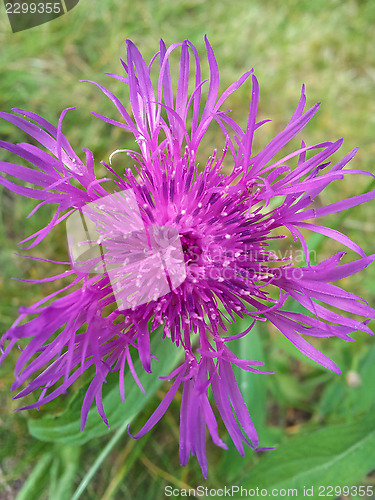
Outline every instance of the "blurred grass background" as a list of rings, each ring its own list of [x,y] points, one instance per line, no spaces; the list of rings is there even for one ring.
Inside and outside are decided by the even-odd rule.
[[[187,38],[197,47],[207,70],[203,36],[207,33],[219,64],[222,90],[252,66],[260,82],[260,117],[273,119],[257,137],[256,147],[261,147],[287,123],[298,101],[301,85],[305,82],[309,106],[322,101],[319,112],[301,135],[308,144],[345,137],[342,155],[357,145],[361,147],[351,167],[374,172],[375,138],[375,2],[368,0],[289,0],[282,2],[267,0],[204,1],[200,0],[139,0],[81,0],[77,7],[59,19],[24,32],[12,34],[2,4],[0,12],[0,108],[4,112],[16,107],[34,111],[56,124],[63,107],[78,106],[64,119],[64,132],[78,153],[86,146],[93,151],[98,164],[116,149],[133,146],[131,137],[91,116],[90,110],[115,117],[111,103],[92,85],[77,82],[81,79],[94,80],[109,86],[126,104],[126,89],[102,73],[121,73],[120,57],[125,58],[125,38],[132,38],[148,61],[157,50],[159,38],[163,38],[167,45]],[[248,451],[244,460],[231,449],[226,453],[208,443],[209,479],[204,483],[194,457],[185,469],[178,465],[178,441],[179,401],[175,401],[160,424],[146,438],[134,442],[124,434],[112,446],[100,467],[96,460],[113,435],[107,434],[80,447],[45,443],[30,437],[27,428],[27,413],[12,413],[18,404],[9,397],[15,354],[0,369],[0,499],[70,499],[81,481],[86,487],[80,499],[161,499],[166,483],[179,487],[203,484],[213,487],[245,481],[258,458]],[[343,374],[338,376],[326,372],[299,356],[272,330],[264,329],[261,343],[240,347],[253,358],[256,351],[278,375],[265,381],[242,379],[242,389],[250,391],[250,411],[258,422],[261,444],[271,445],[285,442],[291,436],[330,425],[355,422],[370,411],[375,399],[373,394],[375,355],[372,339],[359,335],[356,344],[345,344],[335,340],[320,343],[323,350],[341,366]],[[12,277],[31,277],[54,274],[53,267],[13,256],[19,241],[41,227],[50,216],[48,210],[24,221],[35,203],[0,190],[0,328],[4,332],[16,317],[19,305],[30,304],[53,289],[53,284],[38,287],[11,281]],[[369,203],[339,216],[332,216],[323,222],[344,232],[361,244],[367,253],[373,252],[375,222],[373,217],[374,203]],[[322,196],[322,204],[364,192],[369,183],[368,178],[356,176],[337,183]],[[364,296],[373,306],[375,294],[375,271],[374,266],[344,283],[348,289]],[[66,257],[64,232],[62,228],[33,251],[33,255],[55,258]],[[235,120],[246,120],[250,89],[245,84],[230,101]],[[309,243],[318,253],[318,259],[340,249],[339,245],[328,244],[313,236]],[[13,143],[25,139],[11,124],[0,123],[0,137]],[[139,428],[168,388],[164,385],[147,406],[133,427]],[[375,484],[374,475],[361,479],[361,484]],[[62,401],[52,411],[60,412],[67,401]]]

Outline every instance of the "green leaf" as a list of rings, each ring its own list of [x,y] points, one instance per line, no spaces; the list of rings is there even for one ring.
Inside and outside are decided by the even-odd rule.
[[[16,500],[38,500],[43,497],[42,493],[45,489],[47,485],[48,477],[47,471],[53,459],[53,455],[50,451],[41,457],[36,465],[28,477],[22,488],[17,495]]]
[[[353,423],[328,427],[291,438],[274,451],[269,452],[261,458],[258,464],[250,470],[247,476],[248,480],[244,486],[248,489],[259,487],[265,488],[269,491],[274,488],[283,489],[294,488],[298,489],[298,496],[303,496],[303,487],[314,488],[314,496],[309,498],[318,498],[318,486],[350,486],[354,484],[375,468],[375,456],[373,452],[375,445],[375,420],[371,411],[369,414]]]
[[[111,428],[114,429],[121,425],[130,423],[142,409],[163,382],[158,376],[167,375],[173,370],[181,357],[183,351],[176,349],[175,345],[168,341],[162,341],[159,335],[155,335],[151,345],[151,351],[160,361],[153,360],[153,373],[149,374],[144,371],[139,360],[135,364],[135,370],[147,394],[143,395],[129,372],[125,376],[125,404],[121,401],[118,384],[118,373],[108,377],[103,398],[103,403]],[[42,418],[28,421],[29,432],[35,437],[44,441],[62,442],[66,444],[82,444],[93,438],[106,434],[108,430],[99,415],[95,406],[90,409],[84,431],[80,432],[80,405],[84,395],[80,393],[81,401],[76,399],[68,409],[57,417],[48,415]]]
[[[348,387],[350,401],[352,413],[357,413],[366,412],[375,402],[375,392],[373,389],[373,382],[375,379],[375,345],[371,349],[367,350],[364,355],[360,359],[358,365],[358,370],[360,378],[360,384],[355,387]]]
[[[79,500],[93,478],[115,446],[125,433],[127,426],[125,422],[117,431],[98,456],[81,481],[78,487],[71,498],[71,500]],[[123,477],[131,467],[136,459],[139,455],[150,438],[151,433],[149,433],[138,442],[135,448],[135,453],[131,456],[127,457],[126,461],[121,469]],[[134,442],[133,440],[129,446],[134,447]],[[109,488],[113,485],[113,481],[110,482]],[[103,500],[107,495],[105,494]],[[117,484],[113,487],[116,488]]]
[[[372,389],[372,383],[375,378],[375,345],[364,353],[355,363],[358,367],[355,371],[359,378],[359,384],[354,386],[349,385],[347,379],[347,373],[345,373],[326,386],[318,408],[320,414],[325,417],[328,416],[337,418],[338,416],[347,418],[362,414],[368,411],[371,406],[375,404],[375,393]]]
[[[66,446],[59,444],[56,456],[51,468],[51,476],[49,484],[49,489],[50,493],[49,498],[53,498],[55,500],[71,500],[74,483],[79,467],[80,447],[76,446]],[[59,467],[61,471],[59,475]]]

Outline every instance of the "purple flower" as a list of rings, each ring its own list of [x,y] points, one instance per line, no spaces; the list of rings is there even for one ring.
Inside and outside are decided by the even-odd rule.
[[[93,154],[85,148],[85,163],[76,155],[61,130],[65,109],[56,128],[34,113],[14,109],[15,114],[1,113],[1,117],[28,133],[40,145],[0,143],[1,147],[22,158],[29,166],[0,161],[1,184],[14,192],[41,201],[33,212],[46,203],[58,204],[50,223],[28,239],[30,249],[42,241],[54,226],[67,219],[70,259],[70,269],[53,277],[33,281],[39,283],[71,275],[71,284],[29,307],[22,307],[17,321],[3,336],[1,362],[22,338],[31,339],[18,358],[12,390],[30,382],[15,397],[22,397],[37,390],[38,400],[24,408],[36,408],[61,395],[90,365],[96,369],[82,405],[82,429],[94,398],[101,417],[108,424],[102,404],[102,387],[109,372],[118,371],[120,393],[124,401],[124,369],[128,369],[142,390],[132,361],[137,354],[146,373],[151,371],[150,336],[160,335],[160,342],[172,342],[185,353],[184,362],[166,377],[173,380],[167,395],[135,438],[141,437],[159,421],[181,386],[180,461],[185,466],[191,453],[196,456],[206,477],[206,428],[217,446],[226,447],[219,435],[214,403],[239,453],[244,454],[243,444],[259,450],[257,434],[234,376],[233,365],[257,374],[263,362],[239,359],[230,351],[230,342],[250,333],[257,321],[269,321],[301,352],[325,367],[339,374],[338,366],[309,343],[304,337],[336,337],[353,342],[350,334],[358,330],[373,334],[367,325],[375,313],[361,298],[330,283],[362,270],[375,259],[375,255],[366,256],[361,247],[339,231],[307,221],[341,211],[374,199],[374,191],[315,209],[313,202],[328,184],[349,175],[372,173],[344,168],[357,152],[355,148],[333,166],[329,159],[342,145],[342,140],[306,146],[303,140],[298,150],[275,162],[274,156],[301,131],[318,110],[318,103],[305,112],[304,86],[295,112],[283,130],[260,152],[253,151],[253,135],[266,121],[257,121],[259,87],[255,77],[250,70],[219,95],[219,70],[211,47],[206,38],[210,80],[202,80],[198,51],[188,40],[166,48],[164,41],[148,66],[133,43],[127,40],[127,63],[122,62],[126,76],[110,75],[128,86],[131,115],[117,97],[96,82],[120,113],[119,121],[101,116],[106,122],[134,135],[138,151],[123,150],[135,165],[120,175],[106,164],[110,178],[96,179]],[[339,266],[343,251],[313,266],[301,228],[328,236],[359,254],[359,259]],[[225,100],[251,77],[252,89],[246,129],[242,129],[223,107]],[[202,139],[213,120],[220,126],[227,146],[220,153],[215,149],[204,167],[198,167],[197,156]],[[277,240],[290,235],[302,245],[307,265],[301,268],[277,253]],[[247,315],[251,318],[251,326],[240,334],[230,336],[230,325]],[[178,78],[172,80],[169,62],[172,51],[181,50]],[[289,312],[283,307],[288,296],[296,300],[305,312]],[[105,182],[115,178],[116,193],[105,190]],[[9,175],[37,187],[26,187],[7,179]],[[337,309],[363,317],[363,321],[337,313]],[[151,76],[160,65],[154,84]],[[206,99],[201,95],[208,86]],[[225,175],[224,162],[230,173]]]

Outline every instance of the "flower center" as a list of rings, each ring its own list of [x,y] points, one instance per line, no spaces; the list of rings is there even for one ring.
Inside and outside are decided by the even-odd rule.
[[[191,233],[180,234],[180,239],[185,260],[185,263],[188,265],[200,263],[201,259],[202,252],[201,240],[198,236]]]

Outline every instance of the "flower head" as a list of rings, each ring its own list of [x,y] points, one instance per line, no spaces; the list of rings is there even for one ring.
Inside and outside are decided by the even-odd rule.
[[[88,368],[93,365],[96,372],[82,404],[82,429],[94,398],[101,417],[108,424],[102,403],[102,386],[109,371],[118,371],[121,396],[124,400],[124,372],[126,365],[141,388],[132,360],[138,354],[145,372],[151,372],[150,336],[160,336],[160,342],[173,342],[185,355],[183,363],[165,377],[174,380],[162,402],[135,438],[141,437],[159,421],[181,386],[180,461],[185,466],[190,454],[196,455],[206,477],[206,428],[217,446],[226,447],[219,434],[213,403],[240,454],[244,453],[243,443],[258,450],[258,437],[235,378],[232,366],[259,374],[262,361],[238,359],[231,350],[230,343],[250,333],[257,321],[269,321],[301,352],[325,367],[339,373],[337,365],[308,342],[304,337],[338,337],[351,342],[350,334],[358,330],[369,333],[368,320],[375,317],[375,311],[359,297],[330,283],[364,269],[375,257],[366,255],[359,245],[337,230],[306,221],[344,210],[375,198],[374,191],[318,208],[312,203],[325,187],[347,174],[373,175],[366,172],[345,168],[356,152],[355,148],[333,166],[328,158],[340,148],[342,140],[306,146],[303,140],[299,149],[276,161],[274,156],[302,130],[318,110],[318,103],[305,112],[304,86],[296,110],[286,127],[260,151],[253,151],[253,136],[265,122],[257,122],[259,87],[251,70],[219,94],[219,70],[211,47],[206,38],[210,78],[203,81],[197,50],[188,40],[168,47],[161,41],[159,51],[147,65],[135,45],[127,40],[127,63],[122,62],[126,76],[111,75],[128,87],[131,111],[110,91],[96,83],[120,113],[119,121],[101,116],[106,122],[134,135],[137,151],[123,150],[135,165],[121,173],[105,164],[116,185],[114,194],[104,187],[108,178],[96,179],[93,154],[85,148],[85,164],[76,154],[61,131],[65,109],[56,128],[36,114],[16,109],[15,114],[1,113],[1,117],[28,133],[40,145],[0,143],[1,147],[26,160],[32,167],[1,161],[0,171],[37,187],[26,187],[0,176],[0,183],[15,193],[40,200],[39,206],[50,203],[58,205],[50,223],[28,239],[32,248],[43,240],[54,226],[66,219],[70,252],[69,269],[53,278],[72,275],[72,283],[33,305],[21,309],[19,318],[3,337],[1,362],[20,339],[31,338],[17,361],[12,389],[18,389],[30,379],[17,398],[40,390],[38,400],[25,408],[36,408],[59,396]],[[302,229],[308,229],[335,240],[360,255],[354,262],[338,265],[345,251],[312,265]],[[252,88],[246,128],[242,129],[223,107],[226,99],[251,77]],[[210,123],[217,122],[227,143],[223,151],[214,150],[204,166],[199,167],[196,156]],[[290,235],[301,243],[307,265],[300,267],[271,250],[280,239]],[[230,325],[247,315],[251,318],[250,328],[240,334],[230,336]],[[177,79],[171,77],[170,54],[180,49],[180,66]],[[289,312],[284,304],[288,296],[297,301],[305,312]],[[363,317],[363,321],[337,313],[337,309]],[[151,72],[159,65],[157,81],[152,83]],[[201,95],[208,86],[206,99]]]

